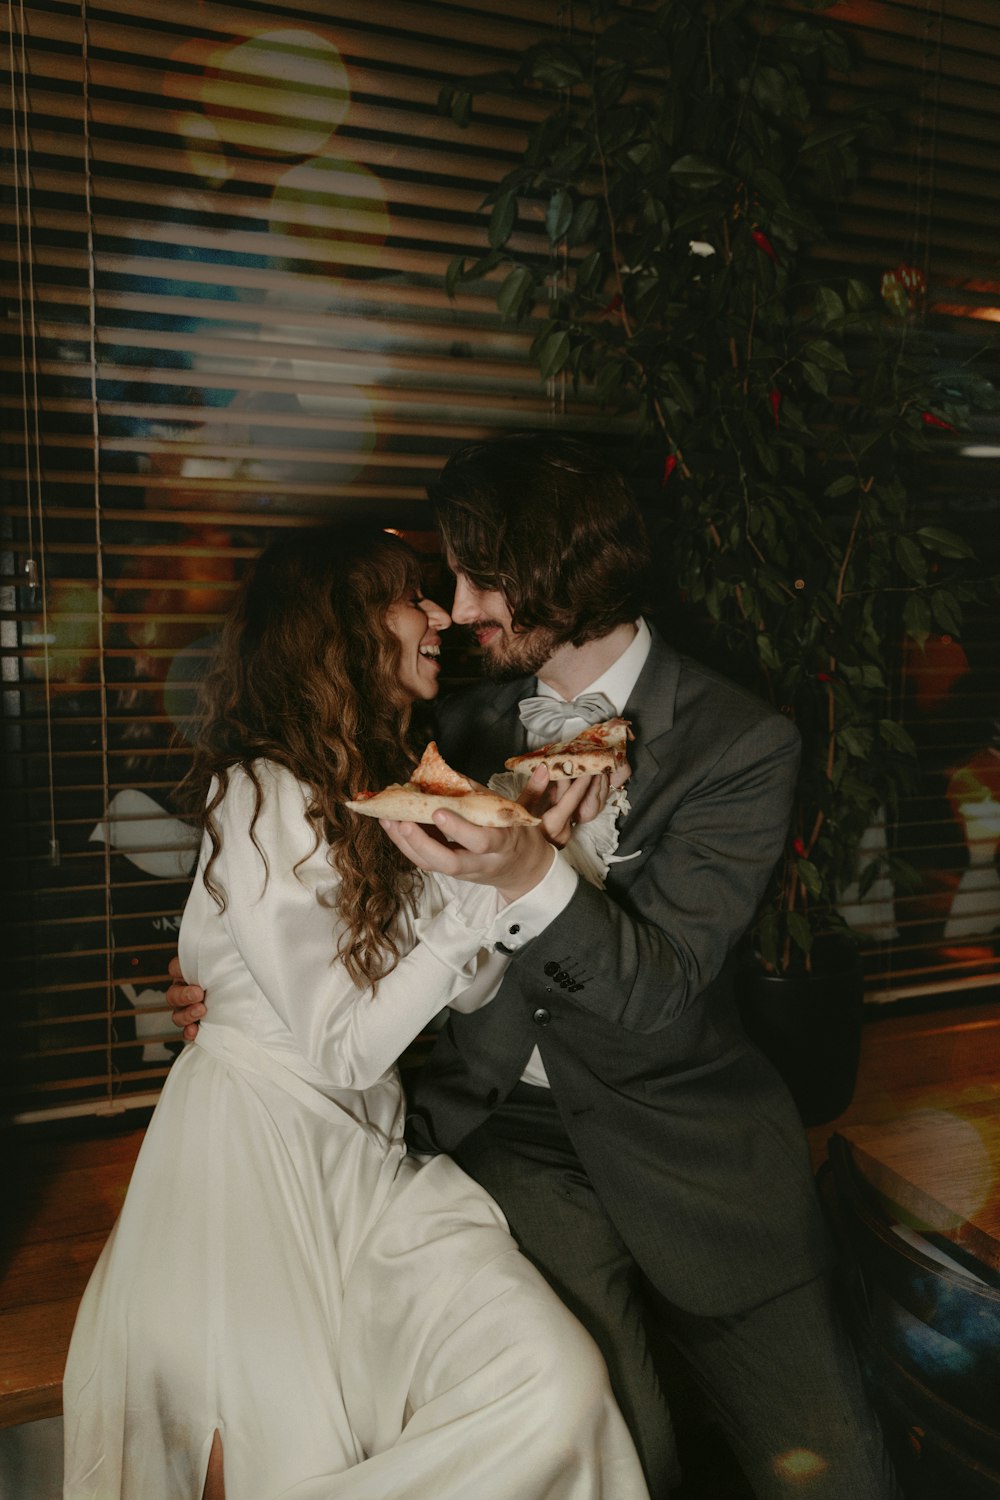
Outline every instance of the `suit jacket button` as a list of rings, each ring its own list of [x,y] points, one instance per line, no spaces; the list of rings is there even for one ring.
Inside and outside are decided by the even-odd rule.
[[[585,987],[579,983],[573,983],[568,986],[570,993],[578,992]]]
[[[549,961],[544,965],[543,970],[544,974],[551,977],[557,975],[559,972],[559,964],[554,961]]]
[[[539,1007],[534,1012],[532,1018],[536,1025],[543,1026],[549,1024],[551,1017],[549,1010],[543,1007]]]

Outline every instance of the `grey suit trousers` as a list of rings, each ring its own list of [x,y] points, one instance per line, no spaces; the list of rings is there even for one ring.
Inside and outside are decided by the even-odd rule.
[[[605,1357],[617,1398],[635,1439],[653,1500],[666,1500],[679,1482],[678,1457],[665,1393],[680,1366],[700,1386],[758,1500],[888,1500],[899,1495],[879,1428],[864,1393],[855,1356],[834,1308],[828,1277],[820,1276],[733,1317],[697,1316],[671,1305],[646,1282],[590,1183],[561,1122],[548,1090],[522,1085],[453,1153],[464,1169],[490,1191],[505,1211],[514,1237],[593,1336]]]

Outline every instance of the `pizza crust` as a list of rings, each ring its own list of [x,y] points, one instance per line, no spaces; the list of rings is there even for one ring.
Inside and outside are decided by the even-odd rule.
[[[571,779],[585,775],[598,774],[605,771],[612,773],[626,764],[628,740],[633,738],[628,720],[615,718],[590,727],[571,740],[544,745],[533,751],[507,759],[504,764],[510,770],[529,773],[539,766],[546,765],[551,780]]]

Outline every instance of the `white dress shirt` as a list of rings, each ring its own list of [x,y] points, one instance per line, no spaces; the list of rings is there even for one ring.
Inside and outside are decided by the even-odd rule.
[[[580,689],[580,693],[603,692],[614,706],[617,715],[621,715],[646,661],[651,645],[651,633],[644,619],[636,621],[636,635],[627,648],[598,679]],[[527,1062],[520,1081],[539,1087],[548,1087],[549,1083],[539,1051],[536,1046]],[[549,896],[555,897],[559,905],[549,908],[546,925],[568,904],[576,885],[575,879],[563,898],[563,885],[543,892],[544,882],[530,894],[539,899]],[[568,719],[563,737],[568,739],[585,728],[585,719]],[[539,679],[537,690],[538,696],[562,697],[551,687]],[[537,749],[542,742],[540,738],[528,733],[528,750]]]

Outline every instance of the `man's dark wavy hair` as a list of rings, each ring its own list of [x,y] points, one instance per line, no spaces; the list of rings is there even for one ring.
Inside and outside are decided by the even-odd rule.
[[[623,475],[598,447],[563,436],[520,432],[472,445],[455,452],[429,491],[449,559],[477,588],[501,591],[518,629],[546,628],[554,633],[554,644],[580,645],[601,637],[621,623],[632,621],[643,611],[650,563],[649,544],[641,513]]]

